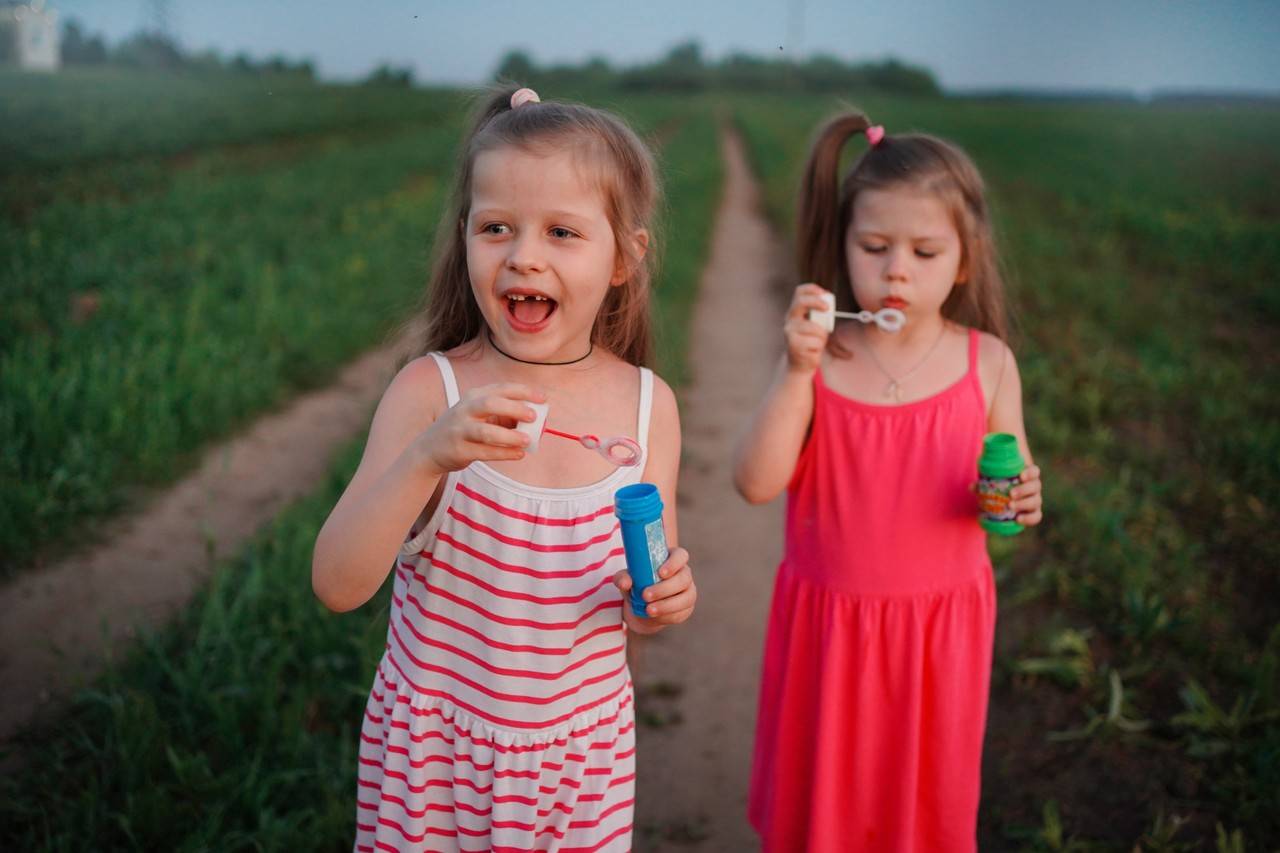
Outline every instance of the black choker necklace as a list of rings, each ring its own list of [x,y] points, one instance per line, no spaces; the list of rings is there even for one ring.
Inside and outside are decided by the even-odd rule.
[[[591,342],[588,352],[579,358],[560,362],[541,362],[525,360],[511,355],[502,350],[496,343],[493,338],[491,330],[486,330],[489,343],[498,353],[511,360],[530,365],[545,366],[560,366],[571,365],[583,361],[591,355],[594,349],[594,341]]]

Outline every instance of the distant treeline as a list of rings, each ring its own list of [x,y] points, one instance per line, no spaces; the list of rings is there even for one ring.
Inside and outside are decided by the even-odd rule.
[[[215,51],[186,52],[167,34],[148,31],[138,32],[110,46],[101,35],[87,33],[75,19],[68,19],[63,27],[61,43],[61,59],[64,66],[112,65],[134,68],[178,71],[209,72],[223,71],[250,74],[281,74],[314,80],[315,68],[310,60],[292,61],[279,55],[256,61],[242,53],[229,57],[223,57]]]
[[[717,61],[707,61],[698,42],[690,41],[677,45],[652,63],[616,67],[600,56],[578,64],[538,65],[525,51],[513,50],[500,61],[494,77],[557,89],[616,88],[632,91],[690,92],[711,90],[838,92],[867,89],[927,96],[942,94],[933,73],[925,68],[906,64],[892,58],[876,62],[849,62],[830,55],[815,55],[796,62],[782,56],[766,58],[738,52]],[[68,19],[62,28],[61,57],[64,66],[111,65],[157,70],[291,76],[310,80],[315,78],[315,65],[308,59],[294,61],[279,55],[257,61],[242,53],[227,58],[214,51],[186,52],[167,34],[150,31],[138,32],[111,46],[101,35],[87,33],[76,19]],[[364,79],[366,84],[405,87],[413,85],[413,70],[383,63]]]
[[[509,52],[498,65],[495,78],[558,88],[615,86],[626,90],[697,91],[712,89],[815,92],[869,89],[921,95],[941,95],[940,87],[930,70],[889,59],[879,62],[851,63],[830,55],[816,55],[800,61],[735,53],[713,63],[705,60],[698,42],[685,42],[671,49],[663,58],[653,63],[614,68],[603,58],[592,58],[581,64],[537,65],[527,53],[517,50]]]

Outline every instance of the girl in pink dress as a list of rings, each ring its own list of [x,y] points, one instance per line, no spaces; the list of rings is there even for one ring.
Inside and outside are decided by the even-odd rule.
[[[924,135],[887,136],[857,113],[838,116],[821,130],[810,155],[801,191],[798,244],[802,275],[831,289],[841,310],[900,310],[907,321],[897,333],[859,322],[841,322],[830,334],[807,313],[824,308],[824,287],[811,283],[797,287],[784,324],[787,347],[772,384],[737,450],[735,486],[751,502],[765,502],[787,489],[785,553],[777,575],[765,650],[749,814],[768,851],[970,851],[975,849],[981,762],[996,606],[991,566],[971,489],[985,432],[1013,432],[1028,461],[1018,369],[1005,339],[1004,301],[980,175],[968,157],[952,144]],[[1019,522],[1029,526],[1041,521],[1040,470],[1029,464],[1013,494]],[[871,145],[841,181],[838,174],[841,151],[851,137],[865,133]]]
[[[429,297],[424,354],[401,369],[379,403],[359,468],[316,539],[312,584],[323,603],[338,612],[362,605],[393,574],[387,647],[375,674],[360,733],[354,846],[356,851],[625,851],[631,847],[635,776],[634,701],[626,654],[627,630],[650,633],[688,618],[697,598],[685,551],[674,546],[657,583],[645,590],[646,616],[635,616],[622,597],[630,588],[613,496],[618,487],[644,479],[661,490],[667,542],[676,545],[675,491],[681,439],[674,395],[650,370],[648,228],[658,196],[654,165],[645,145],[616,116],[579,105],[540,101],[530,89],[507,90],[488,99],[465,140],[453,203],[444,216]],[[548,423],[559,429],[635,438],[639,464],[619,468],[572,442],[543,436],[539,447],[518,426],[536,421],[532,404],[549,404]]]

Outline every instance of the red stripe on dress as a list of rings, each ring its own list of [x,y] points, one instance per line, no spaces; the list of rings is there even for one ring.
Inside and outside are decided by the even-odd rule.
[[[562,715],[544,721],[527,721],[510,719],[490,714],[477,707],[464,702],[444,691],[428,689],[416,683],[400,666],[393,655],[388,653],[387,660],[406,682],[411,687],[419,694],[444,700],[459,708],[475,715],[492,725],[524,729],[542,729],[560,724],[580,714],[613,700],[627,688],[627,684],[621,685],[617,690],[593,701],[580,706]]]
[[[380,815],[378,819],[379,825],[394,829],[407,841],[416,844],[422,843],[428,836],[433,835],[452,838],[456,837],[456,832],[452,830],[429,827],[419,834],[411,834],[398,822]]]
[[[567,579],[580,577],[601,568],[611,559],[625,554],[624,549],[620,546],[613,549],[601,559],[590,564],[581,569],[571,570],[539,570],[502,561],[459,540],[447,533],[443,532],[438,537],[439,541],[446,543],[452,547],[503,571],[522,574],[541,579]],[[423,551],[418,555],[431,560],[433,554]]]
[[[493,816],[493,807],[481,808],[455,799],[451,804],[429,804],[419,809],[412,808],[403,798],[390,794],[381,794],[381,802],[397,806],[408,817],[415,820],[422,820],[431,811],[444,812],[460,810],[477,817]],[[537,818],[547,818],[556,811],[571,817],[573,813],[573,803],[558,802],[546,807],[537,808],[534,813]],[[526,831],[534,831],[537,824],[514,821],[502,821],[492,823],[492,828],[505,829],[520,829]],[[378,804],[358,802],[358,808],[375,811],[380,809]],[[460,831],[470,834],[476,830],[460,828]],[[532,801],[528,805],[536,805]],[[387,819],[392,820],[388,815]]]
[[[455,487],[456,491],[475,501],[484,505],[506,516],[544,526],[574,526],[578,524],[593,521],[603,516],[613,513],[614,507],[609,505],[591,513],[574,518],[547,518],[521,512],[502,505],[458,481]]]
[[[589,686],[600,683],[620,674],[626,669],[625,660],[614,670],[587,678],[575,685],[545,697],[525,694],[506,693],[494,690],[447,667],[430,663],[419,658],[410,650],[393,623],[390,631],[402,651],[419,669],[445,676],[457,682],[492,698],[504,701],[537,705],[548,705],[579,692]]]
[[[631,832],[633,824],[629,821],[625,826],[621,827],[608,835],[595,844],[589,847],[585,846],[573,847],[560,847],[558,853],[594,853],[620,836]]]
[[[619,529],[619,524],[613,524],[609,531],[590,538],[579,543],[555,544],[543,544],[508,536],[494,529],[467,517],[451,505],[448,509],[448,514],[465,525],[505,544],[516,546],[541,553],[560,553],[581,551],[594,545],[609,540]]]
[[[446,718],[442,708],[413,708],[408,697],[396,696],[393,701],[409,705],[408,711],[416,716],[437,717],[452,727],[455,736],[463,738],[477,746],[491,748],[499,752],[516,754],[541,751],[555,747],[566,747],[570,739],[582,738],[618,720],[622,712],[632,704],[633,696],[629,695],[624,698],[611,716],[601,718],[591,725],[572,731],[565,738],[558,738],[541,744],[523,745],[504,745],[488,739],[473,736],[450,718]],[[632,721],[619,728],[618,735],[622,735],[634,729],[636,723]],[[411,739],[425,739],[440,733],[428,732],[421,736],[411,735]],[[360,762],[381,767],[380,763],[361,758]],[[391,726],[407,728],[407,724],[392,720]],[[378,702],[383,703],[385,695],[372,694]],[[606,748],[598,742],[591,745],[587,749]],[[617,738],[606,746],[611,747],[616,743]],[[386,712],[391,713],[388,706]]]
[[[558,839],[562,839],[571,831],[577,829],[590,829],[598,826],[617,811],[634,805],[634,798],[620,801],[602,811],[597,818],[590,820],[584,819],[570,822],[565,830],[558,829],[553,826],[548,826],[537,831],[536,836],[540,836],[548,833],[553,835]],[[498,828],[523,828],[514,821],[509,822],[494,822],[493,827]],[[505,824],[516,824],[509,827]]]
[[[593,661],[612,655],[625,653],[625,644],[595,652],[572,663],[557,672],[544,672],[495,666],[482,658],[461,648],[429,636],[421,632],[411,623],[406,620],[401,620],[418,641],[424,645],[434,647],[470,662],[496,675],[546,680],[556,680]]]
[[[422,616],[478,639],[490,647],[507,651],[522,652],[544,655],[566,655],[571,653],[580,645],[602,634],[623,631],[622,623],[604,625],[576,638],[571,646],[563,647],[543,647],[528,645],[509,644],[494,640],[476,629],[425,608],[416,596],[411,595],[408,597]]]
[[[603,587],[612,582],[612,577],[604,577],[593,587],[578,595],[568,596],[538,596],[528,593],[513,591],[496,586],[480,579],[463,570],[432,556],[431,565],[451,575],[474,585],[498,597],[544,605],[576,604],[582,602]]]
[[[423,587],[431,594],[471,610],[489,621],[505,625],[528,627],[546,631],[575,629],[598,612],[617,607],[620,611],[622,604],[621,594],[617,599],[603,602],[574,620],[563,622],[542,622],[534,620],[500,616],[463,597],[428,582]],[[410,596],[409,600],[425,615],[427,611],[421,601],[414,596]]]
[[[568,847],[557,847],[558,853],[594,853],[610,843],[622,835],[631,831],[634,826],[629,822],[603,838],[594,845],[590,846]],[[525,848],[509,846],[495,846],[490,848],[490,853],[530,853],[534,850],[543,848]]]
[[[473,755],[458,753],[430,755],[417,759],[410,758],[411,753],[407,747],[389,743],[384,747],[387,753],[403,756],[407,759],[408,766],[414,769],[421,769],[432,763],[445,764],[455,767],[459,762],[473,766],[478,772],[494,771],[495,778],[517,777],[538,778],[537,771],[507,771],[495,770],[495,762],[478,763]],[[541,766],[554,771],[562,771],[565,765],[547,762]],[[586,755],[573,757],[584,764],[587,759]]]
[[[421,794],[432,787],[451,788],[458,784],[470,788],[478,794],[483,795],[491,794],[493,790],[493,785],[480,785],[463,777],[432,780],[418,784],[412,783],[406,774],[386,767],[383,774],[385,777],[395,779],[403,783],[406,789],[415,794]],[[379,786],[375,787],[381,790]]]
[[[468,733],[458,730],[458,736],[479,747],[492,749],[501,753],[518,753],[534,751],[543,751],[554,746],[563,747],[567,745],[568,738],[559,739],[542,744],[521,747],[498,744],[483,738],[472,737]],[[393,720],[390,724],[390,728],[399,729],[409,732],[410,742],[420,744],[432,739],[439,739],[444,745],[455,746],[456,742],[441,731],[431,731],[420,734],[412,734],[409,722]],[[611,749],[616,745],[619,738],[634,729],[634,721],[619,728],[617,737],[612,741],[596,741],[587,746],[587,750]],[[615,721],[620,714],[616,714],[609,718],[601,720],[592,730]],[[383,740],[370,741],[380,746]],[[382,766],[374,761],[372,766]]]
[[[632,773],[611,779],[606,786],[606,790],[596,794],[580,794],[577,799],[581,802],[603,802],[610,789],[616,786],[628,783],[635,780],[636,774]]]

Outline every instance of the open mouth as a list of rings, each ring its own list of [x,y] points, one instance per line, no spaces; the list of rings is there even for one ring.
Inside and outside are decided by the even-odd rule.
[[[506,301],[508,318],[518,330],[535,330],[542,327],[559,306],[555,300],[545,295],[531,291],[509,291],[503,295]]]

